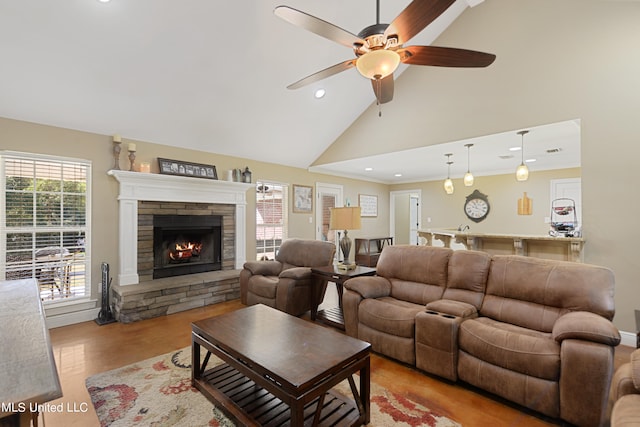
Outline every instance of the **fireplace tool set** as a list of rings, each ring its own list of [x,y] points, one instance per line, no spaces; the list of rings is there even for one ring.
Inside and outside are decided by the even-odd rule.
[[[111,278],[109,278],[109,264],[105,262],[101,263],[102,279],[102,292],[101,309],[95,321],[98,325],[103,325],[115,322],[116,320],[113,315],[109,302],[109,297],[111,281]]]

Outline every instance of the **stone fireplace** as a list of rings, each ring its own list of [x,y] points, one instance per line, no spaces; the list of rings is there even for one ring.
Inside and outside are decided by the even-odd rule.
[[[239,297],[239,272],[246,259],[246,191],[253,186],[248,184],[196,178],[112,170],[107,173],[119,180],[119,264],[116,284],[112,285],[114,313],[119,321],[128,322],[163,315]]]

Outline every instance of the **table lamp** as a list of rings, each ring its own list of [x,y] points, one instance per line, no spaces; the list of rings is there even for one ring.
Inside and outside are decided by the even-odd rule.
[[[334,230],[344,230],[344,234],[339,243],[344,259],[343,263],[338,265],[338,268],[348,270],[355,269],[356,265],[351,263],[349,259],[349,255],[352,243],[347,233],[348,230],[355,230],[361,228],[361,211],[360,207],[335,207],[330,209],[330,220],[329,229]]]

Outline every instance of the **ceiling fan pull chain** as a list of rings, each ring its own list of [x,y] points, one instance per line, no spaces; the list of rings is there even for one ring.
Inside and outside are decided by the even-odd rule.
[[[375,75],[377,76],[374,76],[377,88],[376,93],[376,100],[379,112],[378,114],[380,118],[382,116],[382,112],[381,110],[382,106],[381,99],[382,92],[380,91],[382,90],[381,83],[382,80],[379,75]]]

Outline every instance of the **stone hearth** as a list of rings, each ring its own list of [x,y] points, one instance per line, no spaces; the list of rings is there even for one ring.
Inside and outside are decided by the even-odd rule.
[[[221,270],[211,272],[201,273],[158,279],[134,285],[122,286],[116,285],[112,287],[113,295],[114,315],[121,323],[128,323],[174,313],[208,305],[238,299],[240,295],[239,286],[239,274],[237,270]]]

